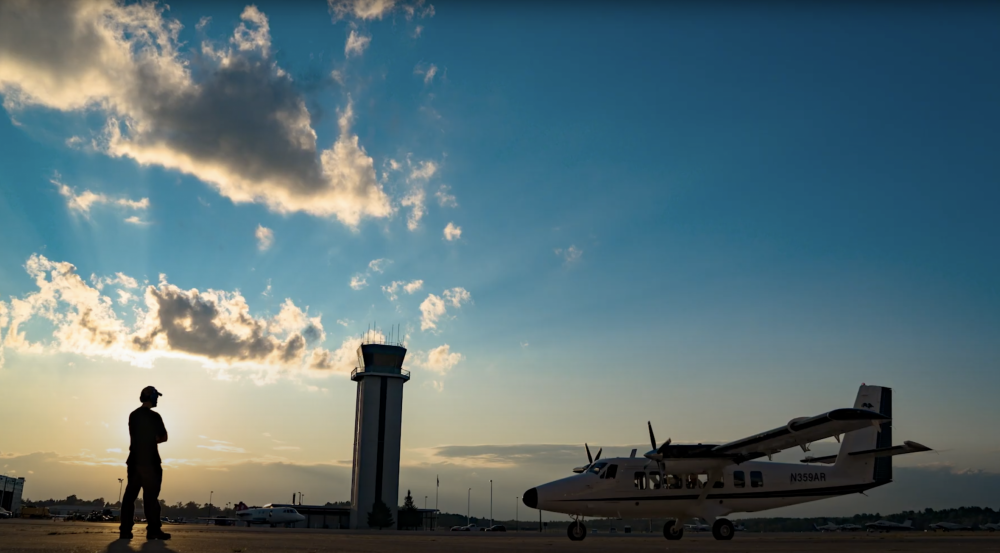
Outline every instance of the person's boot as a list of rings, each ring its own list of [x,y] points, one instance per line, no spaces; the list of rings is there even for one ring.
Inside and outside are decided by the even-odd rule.
[[[132,531],[128,531],[120,530],[120,534],[119,539],[122,540],[131,540],[133,537]]]
[[[172,536],[168,533],[166,533],[158,529],[154,531],[147,531],[146,537],[147,541],[154,540],[169,540]]]

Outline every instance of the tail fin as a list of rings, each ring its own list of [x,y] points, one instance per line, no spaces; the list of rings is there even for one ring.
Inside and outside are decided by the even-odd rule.
[[[903,526],[910,527],[912,527],[912,520],[908,519],[903,523]]]
[[[840,467],[848,467],[853,471],[857,470],[866,472],[874,482],[885,483],[892,481],[892,462],[890,456],[867,459],[852,459],[847,455],[850,453],[892,446],[892,421],[888,420],[877,426],[848,432],[843,439],[836,463]],[[854,407],[874,411],[892,418],[892,389],[887,387],[862,385],[859,390]]]

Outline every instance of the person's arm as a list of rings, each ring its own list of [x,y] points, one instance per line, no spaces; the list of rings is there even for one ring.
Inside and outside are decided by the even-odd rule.
[[[156,436],[157,444],[167,442],[168,438],[168,434],[162,421],[162,416],[159,419],[159,428]]]

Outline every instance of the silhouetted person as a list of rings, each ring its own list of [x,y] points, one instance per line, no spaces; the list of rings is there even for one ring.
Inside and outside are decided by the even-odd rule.
[[[153,386],[147,386],[140,394],[141,406],[129,415],[130,453],[126,462],[128,482],[124,494],[121,512],[120,539],[131,539],[134,522],[135,502],[142,488],[144,507],[147,523],[146,540],[170,539],[170,535],[161,531],[159,495],[162,481],[162,469],[157,444],[167,441],[168,435],[160,415],[151,409],[157,405],[158,397],[163,396]]]

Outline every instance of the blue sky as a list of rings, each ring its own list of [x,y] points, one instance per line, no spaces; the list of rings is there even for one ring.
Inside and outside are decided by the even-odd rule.
[[[984,4],[826,7],[632,4],[625,7],[423,3],[174,3],[168,9],[105,5],[113,26],[100,27],[80,4],[12,27],[14,4],[0,20],[0,265],[1,387],[24,391],[0,407],[0,417],[20,420],[0,455],[13,460],[48,451],[78,462],[120,463],[121,425],[140,387],[152,382],[167,394],[160,411],[185,432],[171,432],[175,471],[248,465],[310,466],[350,462],[352,402],[349,359],[337,358],[370,323],[402,325],[410,351],[403,448],[411,470],[453,472],[466,486],[500,473],[511,495],[562,472],[524,457],[444,457],[444,446],[595,443],[622,448],[644,442],[644,420],[679,441],[731,440],[850,402],[862,381],[896,388],[896,434],[945,451],[898,462],[954,470],[995,470],[1000,318],[997,130],[1000,124],[997,10]],[[230,341],[163,340],[170,322],[151,306],[193,305],[198,297],[220,310],[208,325]],[[63,294],[50,311],[31,273],[32,255],[38,271],[63,271]],[[234,354],[247,330],[237,313],[250,317],[274,350],[265,355]],[[87,334],[76,314],[97,307],[112,345]],[[303,421],[344,420],[317,436]],[[36,420],[24,410],[63,397]],[[11,332],[17,301],[26,302],[18,333]],[[139,352],[130,339],[161,340]],[[66,424],[76,415],[90,430]]]

